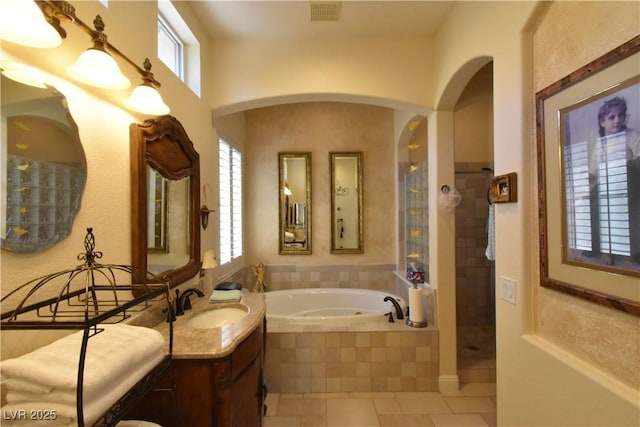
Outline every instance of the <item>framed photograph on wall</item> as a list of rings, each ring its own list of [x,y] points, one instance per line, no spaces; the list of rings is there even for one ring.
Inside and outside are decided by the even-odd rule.
[[[640,35],[544,89],[536,94],[538,182],[539,189],[540,263],[541,285],[640,316]]]
[[[502,203],[517,202],[517,173],[510,173],[504,175],[496,176],[491,179],[489,195],[490,201],[493,203]]]

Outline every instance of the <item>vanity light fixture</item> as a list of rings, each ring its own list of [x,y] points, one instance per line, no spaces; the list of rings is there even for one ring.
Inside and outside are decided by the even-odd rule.
[[[53,48],[62,44],[62,37],[49,23],[39,8],[33,1],[17,0],[2,0],[0,3],[0,39],[9,41],[13,43],[36,48]]]
[[[209,214],[216,211],[211,209],[210,209],[205,205],[204,204],[201,208],[201,222],[203,229],[207,230],[206,229],[208,226],[208,224]]]
[[[82,54],[74,66],[69,68],[69,73],[74,79],[96,87],[111,89],[125,89],[131,85],[130,81],[120,70],[115,60],[114,56],[126,62],[142,76],[142,82],[125,102],[125,106],[131,110],[150,115],[167,115],[170,111],[169,107],[165,104],[157,90],[161,86],[150,71],[151,65],[147,57],[144,63],[144,69],[140,67],[108,41],[104,31],[105,26],[101,17],[97,14],[93,30],[75,14],[75,9],[68,1],[52,0],[1,0],[0,5],[0,39],[27,46],[35,46],[29,38],[19,37],[26,27],[34,36],[41,20],[44,30],[39,30],[54,34],[53,38],[57,38],[58,43],[44,43],[37,47],[57,47],[67,35],[60,22],[72,23],[90,36],[94,45]],[[19,25],[14,24],[24,15],[31,16],[31,22]]]
[[[215,212],[215,210],[209,209],[207,206],[207,189],[212,190],[210,184],[206,183],[208,184],[204,184],[202,189],[204,202],[200,210],[201,218],[201,222],[202,228],[206,230],[208,226],[209,214]],[[205,251],[205,257],[207,254]]]
[[[218,264],[216,257],[213,250],[206,250],[203,255],[203,260],[200,271],[200,277],[204,279],[204,292],[210,295],[213,291],[213,283],[212,270],[216,268]]]
[[[207,250],[203,255],[203,257],[202,270],[206,270],[213,269],[217,267],[217,261],[213,250]]]

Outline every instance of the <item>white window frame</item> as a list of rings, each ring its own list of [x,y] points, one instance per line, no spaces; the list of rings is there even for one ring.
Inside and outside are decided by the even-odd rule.
[[[220,277],[224,278],[239,270],[243,265],[243,254],[244,250],[243,233],[243,167],[242,152],[224,139],[219,138],[219,199],[218,212],[219,222],[218,227],[219,245]]]
[[[158,55],[160,60],[171,69],[176,76],[182,80],[184,80],[183,66],[184,60],[184,45],[182,41],[160,12],[158,15]],[[173,46],[173,51],[171,54],[167,54],[160,46],[160,34],[163,34],[165,39]],[[165,55],[161,55],[164,51]]]
[[[158,31],[164,31],[168,28],[174,37],[181,42],[182,48],[181,57],[182,55],[180,73],[174,72],[178,78],[182,81],[199,97],[201,96],[201,62],[200,43],[174,5],[171,0],[158,0]],[[172,65],[167,65],[170,69]]]

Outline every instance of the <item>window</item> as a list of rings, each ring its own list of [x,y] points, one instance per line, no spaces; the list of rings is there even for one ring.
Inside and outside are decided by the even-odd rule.
[[[201,77],[200,44],[191,30],[174,5],[170,0],[158,0],[158,58],[199,97],[201,90]]]
[[[158,58],[168,67],[182,80],[183,78],[183,44],[182,42],[163,17],[159,14],[158,19]]]
[[[219,215],[220,265],[224,273],[230,273],[240,262],[243,251],[243,230],[242,207],[242,153],[220,138],[219,146]]]

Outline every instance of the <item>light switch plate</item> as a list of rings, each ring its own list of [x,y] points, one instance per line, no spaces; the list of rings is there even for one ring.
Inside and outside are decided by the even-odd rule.
[[[513,279],[504,276],[500,276],[500,297],[504,300],[512,304],[516,305],[516,281]]]

